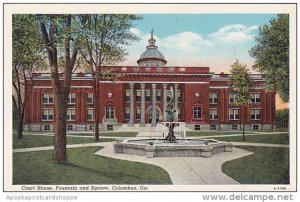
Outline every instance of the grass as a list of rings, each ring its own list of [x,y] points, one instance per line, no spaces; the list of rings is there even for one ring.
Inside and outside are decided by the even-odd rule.
[[[289,184],[289,148],[278,148],[260,147],[256,147],[240,146],[238,147],[255,153],[249,156],[227,162],[222,165],[222,171],[229,176],[233,178],[242,184]]]
[[[23,148],[38,147],[46,146],[50,146],[54,145],[54,136],[50,136],[32,135],[23,135],[22,139],[18,139],[17,136],[18,135],[14,133],[13,136],[13,149]],[[87,143],[91,143],[95,142],[93,138],[85,137],[67,137],[67,144],[76,144]],[[112,141],[115,139],[107,138],[105,139],[100,139],[99,143],[100,142],[107,142]]]
[[[242,134],[242,131],[187,131],[186,134],[188,137],[195,136],[208,136],[223,135],[227,135]],[[253,134],[253,132],[251,131],[245,131],[245,134]]]
[[[93,154],[97,151],[101,149],[101,147],[90,147],[86,148],[76,148],[68,149],[67,153],[68,155],[68,162],[64,164],[60,164],[52,160],[53,151],[45,151],[21,153],[17,153],[13,155],[13,184],[95,184],[172,184],[169,176],[167,172],[159,167],[158,166],[135,162],[114,159],[100,156]],[[27,162],[30,158],[30,163]]]
[[[280,144],[289,144],[289,135],[285,133],[275,134],[261,135],[245,136],[245,142],[257,143],[261,143]],[[242,137],[243,136],[232,136],[228,137],[215,137],[214,139],[222,141],[239,142],[243,142]]]

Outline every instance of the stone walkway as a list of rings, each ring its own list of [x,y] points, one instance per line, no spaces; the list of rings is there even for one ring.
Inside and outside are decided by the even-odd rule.
[[[166,157],[146,158],[145,156],[141,156],[119,153],[114,153],[113,147],[113,143],[106,143],[105,147],[94,154],[117,159],[133,161],[151,164],[156,165],[162,168],[168,172],[173,184],[178,185],[189,185],[218,184],[240,184],[230,177],[223,173],[221,168],[222,164],[228,161],[246,156],[252,154],[251,152],[236,148],[233,148],[233,152],[229,152],[219,153],[214,155],[210,158],[184,157]]]
[[[253,154],[253,153],[248,151],[237,148],[233,148],[233,152],[225,152],[216,154],[209,158],[185,157],[166,157],[146,158],[145,156],[141,156],[119,153],[114,153],[113,142],[101,142],[97,143],[91,143],[81,144],[67,145],[67,148],[86,147],[100,146],[105,147],[94,154],[107,157],[124,160],[146,163],[156,165],[162,168],[167,171],[173,183],[177,185],[200,185],[207,184],[211,185],[224,184],[240,184],[233,179],[222,172],[222,164],[226,162],[231,160],[241,158]],[[254,143],[232,142],[234,146],[241,145],[251,146],[274,147],[289,147],[289,145],[276,144]],[[13,149],[13,153],[17,153],[37,151],[53,150],[54,146],[45,146],[47,147],[23,148],[17,149]]]

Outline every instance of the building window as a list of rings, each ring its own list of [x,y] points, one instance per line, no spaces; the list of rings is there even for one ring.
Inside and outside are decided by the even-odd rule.
[[[46,104],[52,104],[53,102],[53,94],[51,93],[44,93],[43,96],[43,103]]]
[[[53,120],[53,110],[51,109],[43,109],[42,112],[42,120],[45,121],[49,121]]]
[[[229,116],[230,120],[238,120],[239,118],[239,109],[230,109],[229,114],[230,112],[230,118]]]
[[[252,94],[251,99],[252,103],[260,103],[261,101],[261,94],[257,93],[253,93],[255,94]]]
[[[253,125],[253,130],[259,130],[259,125]]]
[[[181,117],[181,109],[180,108],[176,109],[178,110],[178,118],[180,121]]]
[[[106,107],[106,119],[114,119],[114,107]]]
[[[130,101],[130,90],[126,90],[125,93],[125,101],[128,102]]]
[[[141,108],[136,108],[136,119],[139,120],[141,119]]]
[[[70,93],[68,97],[68,104],[75,104],[76,100],[76,94],[74,93]]]
[[[156,95],[156,101],[159,102],[161,101],[161,90],[157,90]]]
[[[89,104],[93,104],[93,93],[87,93],[87,103]]]
[[[193,110],[193,115],[194,119],[200,119],[201,117],[201,107],[194,107]]]
[[[72,131],[73,129],[73,125],[67,125],[67,129],[68,131]]]
[[[44,125],[44,130],[46,131],[50,131],[51,128],[50,125]]]
[[[232,103],[236,103],[237,98],[237,94],[235,93],[230,93],[230,98],[229,102]]]
[[[141,92],[142,91],[138,90],[136,92],[136,102],[141,102]]]
[[[210,109],[210,120],[217,120],[218,118],[218,110],[216,109]]]
[[[93,113],[94,115],[94,110],[92,109],[87,109],[87,119],[88,121],[92,121],[94,116]]]
[[[107,125],[107,130],[109,131],[113,131],[113,125]]]
[[[146,101],[150,102],[151,98],[150,94],[150,90],[146,90],[145,93],[145,101]]]
[[[69,120],[75,120],[75,109],[67,109],[67,120],[71,121]]]
[[[170,72],[174,72],[174,67],[168,67],[168,71]]]
[[[259,109],[251,109],[251,119],[254,120],[260,120],[261,118],[261,110]]]
[[[87,128],[91,131],[94,131],[94,125],[89,125],[89,128]]]
[[[181,102],[182,100],[182,95],[181,90],[178,90],[178,102]]]
[[[195,130],[200,130],[200,125],[195,125]]]
[[[163,68],[162,70],[162,67],[158,67],[157,70],[158,72],[162,72]],[[161,63],[158,65],[161,66]]]
[[[218,104],[218,94],[216,93],[210,93],[210,104]]]
[[[232,130],[237,130],[237,125],[232,125]]]
[[[130,108],[125,108],[125,119],[128,120],[130,119]]]
[[[210,130],[216,130],[216,125],[210,125]]]

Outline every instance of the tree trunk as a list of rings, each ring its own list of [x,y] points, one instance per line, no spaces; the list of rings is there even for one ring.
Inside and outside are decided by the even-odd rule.
[[[17,135],[20,140],[23,136],[23,115],[22,117],[19,113],[18,116],[18,128]]]
[[[100,123],[99,116],[99,82],[97,76],[93,83],[94,91],[94,108],[95,112],[94,123],[94,139],[95,141],[99,141],[99,121]]]
[[[65,96],[61,95],[63,96],[59,96],[57,106],[56,104],[55,111],[55,135],[54,154],[54,159],[58,161],[59,162],[65,162],[67,161],[66,148],[66,117],[66,105],[63,98]]]
[[[243,121],[243,143],[245,140],[245,123]]]
[[[243,112],[243,118],[242,122],[243,130],[242,135],[243,133],[243,143],[245,140],[245,106],[242,106]]]

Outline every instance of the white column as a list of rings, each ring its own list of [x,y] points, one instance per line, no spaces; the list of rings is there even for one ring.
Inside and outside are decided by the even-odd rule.
[[[152,117],[151,126],[154,127],[156,126],[156,84],[152,84]]]
[[[143,126],[141,127],[145,126],[145,83],[141,83],[141,119],[140,126]]]
[[[163,117],[164,121],[167,121],[167,111],[166,113],[167,107],[167,85],[169,84],[163,84]]]
[[[174,97],[174,108],[176,111],[174,118],[175,123],[177,120],[178,122],[178,85],[180,84],[174,84],[174,92],[175,90]]]
[[[134,126],[134,83],[129,83],[130,89],[130,115],[129,126]]]

